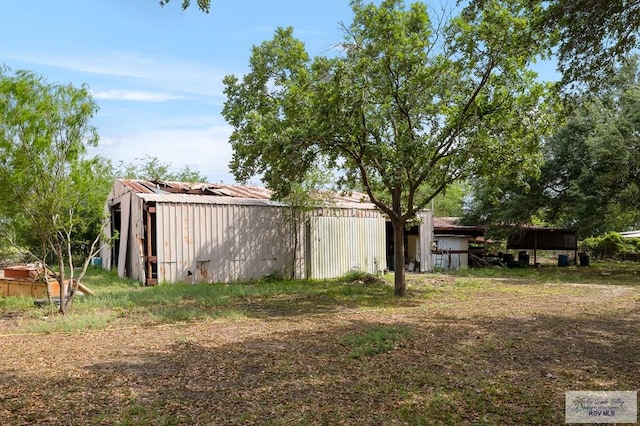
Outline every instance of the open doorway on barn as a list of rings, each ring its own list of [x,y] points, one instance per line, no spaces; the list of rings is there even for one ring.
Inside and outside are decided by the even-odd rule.
[[[120,249],[120,239],[122,223],[121,220],[121,203],[113,204],[110,209],[111,223],[111,235],[117,235],[112,244],[111,245],[111,263],[112,261],[111,267],[117,270],[118,266],[118,262]]]
[[[148,202],[144,204],[143,227],[144,225],[143,242],[142,241],[144,261],[145,285],[157,285],[158,279],[157,244],[156,246],[157,234],[156,206],[154,202]]]
[[[405,228],[403,246],[404,244],[405,261],[404,268],[409,271],[420,271],[420,247],[419,226],[416,225],[409,228]],[[392,225],[390,221],[386,221],[385,225],[386,241],[386,248],[387,266],[390,271],[394,271],[396,266],[394,252],[393,229]]]

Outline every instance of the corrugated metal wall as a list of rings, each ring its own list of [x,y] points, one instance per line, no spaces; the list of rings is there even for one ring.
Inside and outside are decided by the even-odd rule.
[[[283,209],[276,207],[226,204],[222,205],[210,204],[156,203],[158,266],[158,278],[160,282],[230,282],[250,280],[274,273],[283,276],[290,276],[292,261],[291,234],[282,216]]]
[[[418,212],[416,216],[420,222],[419,228],[420,260],[420,272],[433,272],[432,248],[434,237],[434,233],[433,214],[431,210],[424,210]]]
[[[118,264],[118,275],[122,277],[127,276],[144,282],[144,256],[142,250],[143,234],[144,230],[143,221],[143,200],[133,194],[129,188],[116,181],[107,200],[105,207],[105,214],[110,215],[112,207],[120,203],[122,217],[120,241],[119,259],[112,259],[112,247],[108,245],[103,246],[100,253],[103,268],[109,269]],[[111,237],[111,218],[105,225],[104,234]]]
[[[129,262],[127,264],[127,269],[130,271],[129,276],[144,283],[145,281],[144,259],[143,244],[144,240],[143,207],[143,200],[135,196],[132,196],[130,207],[130,220],[129,243],[129,250],[131,251],[128,255]]]
[[[117,181],[107,201],[107,207],[120,203],[123,208],[130,205],[127,223],[120,226],[128,229],[125,248],[121,249],[118,264],[125,262],[125,275],[145,283],[144,246],[144,203],[155,204],[156,241],[158,282],[231,282],[253,280],[269,274],[300,278],[331,278],[340,276],[355,268],[372,274],[386,269],[386,250],[385,219],[378,210],[357,204],[318,208],[308,213],[297,233],[292,232],[288,207],[265,200],[235,200],[230,197],[211,197],[180,194],[137,194]],[[430,211],[419,212],[421,271],[433,270],[430,253],[433,236],[433,223]],[[112,249],[108,248],[102,252],[104,267],[109,268],[116,264],[115,259],[110,259]]]
[[[386,268],[385,235],[385,221],[382,217],[374,218],[342,217],[311,217],[309,221],[307,249],[308,269],[307,273],[309,277],[319,279],[339,277],[354,269],[373,274]]]
[[[461,251],[468,251],[469,247],[468,237],[462,236],[438,236],[438,249],[440,253],[432,255],[432,261],[440,268],[447,270],[451,270],[464,269],[468,268],[468,253],[458,253]],[[455,253],[450,253],[451,250]]]

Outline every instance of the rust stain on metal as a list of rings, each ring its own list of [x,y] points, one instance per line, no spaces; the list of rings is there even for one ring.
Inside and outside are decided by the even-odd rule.
[[[118,180],[126,187],[136,193],[159,194],[183,194],[217,196],[231,197],[242,199],[251,199],[272,200],[272,191],[263,187],[242,185],[232,185],[217,183],[197,183],[166,181],[160,181],[125,179]],[[330,205],[332,204],[343,207],[346,206],[365,208],[375,208],[366,194],[356,192],[346,193],[326,192],[328,193],[317,194]]]

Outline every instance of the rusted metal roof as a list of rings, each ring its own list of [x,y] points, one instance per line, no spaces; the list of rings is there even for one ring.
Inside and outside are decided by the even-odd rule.
[[[137,195],[142,199],[148,202],[176,203],[193,204],[239,205],[279,206],[284,206],[284,203],[261,198],[249,198],[226,196],[201,195],[168,193],[164,194],[155,194],[141,193]]]
[[[155,201],[179,203],[230,204],[234,203],[268,205],[285,205],[280,202],[271,199],[272,191],[264,187],[240,185],[232,185],[216,183],[196,183],[165,181],[159,181],[124,179],[118,179],[123,185],[138,194],[155,194],[142,196],[148,201]],[[354,192],[352,193],[339,193],[323,194],[328,206],[335,205],[336,207],[362,209],[374,209],[375,207],[369,200],[366,194]],[[239,200],[250,200],[243,202]]]
[[[434,217],[433,220],[435,232],[441,234],[454,234],[478,236],[484,235],[486,228],[483,226],[479,226],[459,225],[459,218],[455,217]]]
[[[119,179],[121,183],[136,193],[175,194],[209,195],[256,199],[271,199],[271,191],[263,187],[251,186],[239,186],[223,184],[201,183],[195,183],[164,181],[136,180],[128,179]]]

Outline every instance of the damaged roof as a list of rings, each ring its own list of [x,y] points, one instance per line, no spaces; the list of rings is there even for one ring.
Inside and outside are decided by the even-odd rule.
[[[137,193],[145,194],[180,194],[203,195],[222,196],[255,199],[271,199],[271,191],[263,187],[251,186],[237,186],[224,184],[196,183],[165,181],[137,180],[128,179],[118,179],[122,184]]]
[[[486,228],[482,226],[459,225],[460,218],[456,217],[433,217],[434,228],[434,232],[438,234],[466,235],[475,236],[480,236],[484,235]]]
[[[241,185],[231,185],[219,183],[199,183],[129,179],[117,179],[120,183],[148,201],[158,201],[178,203],[182,202],[186,203],[190,202],[224,204],[235,204],[283,205],[282,203],[271,199],[272,191],[264,187]],[[366,195],[361,193],[333,193],[326,197],[327,203],[342,207],[373,209],[375,207]],[[201,197],[194,198],[193,195]]]

